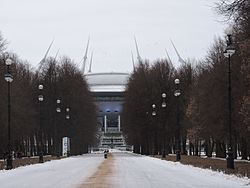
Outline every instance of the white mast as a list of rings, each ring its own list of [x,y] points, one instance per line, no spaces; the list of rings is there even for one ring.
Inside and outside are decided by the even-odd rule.
[[[137,59],[139,63],[142,62],[142,59],[140,55],[137,42],[135,36],[134,38],[136,47],[137,55]]]
[[[135,70],[135,63],[133,53],[131,50],[131,55],[133,66],[133,70]]]
[[[54,61],[56,61],[56,59],[60,50],[61,49],[58,49],[56,54],[54,58]]]
[[[87,55],[89,46],[90,36],[88,39],[87,45],[84,56],[80,62],[80,64],[83,60],[82,70],[82,73],[85,74],[85,70],[87,59]]]
[[[39,63],[38,73],[39,71],[40,73],[40,70],[44,63],[50,50],[52,45],[54,41],[54,39],[53,39],[45,53],[44,57],[42,59]]]
[[[181,63],[185,64],[186,62],[182,59],[175,46],[172,40],[170,40],[176,53],[178,57],[178,61]]]
[[[165,49],[166,55],[167,53],[167,58],[169,59],[167,59],[171,65],[172,63],[172,61],[167,50],[168,49]]]
[[[93,50],[91,54],[90,64],[89,68],[88,73],[91,73],[92,72],[92,68],[93,54]]]

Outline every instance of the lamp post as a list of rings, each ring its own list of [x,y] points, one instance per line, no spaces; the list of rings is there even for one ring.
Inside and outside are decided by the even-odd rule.
[[[175,79],[174,81],[176,86],[176,90],[174,91],[174,95],[177,99],[177,108],[176,112],[177,116],[176,114],[177,126],[177,131],[176,140],[177,144],[176,149],[176,161],[180,161],[181,160],[181,156],[180,151],[181,150],[180,145],[180,116],[179,101],[179,97],[181,94],[179,87],[180,81],[179,79]]]
[[[152,104],[152,116],[156,116],[156,105],[154,104]]]
[[[12,169],[13,168],[12,161],[12,155],[11,138],[11,111],[10,94],[10,84],[13,80],[13,77],[10,72],[10,67],[12,63],[12,60],[8,58],[9,59],[6,59],[5,63],[7,67],[7,72],[4,77],[7,82],[8,90],[8,95],[7,93],[8,97],[8,152],[7,161],[6,170]]]
[[[65,110],[66,112],[66,117],[65,115],[66,121],[69,121],[70,119],[70,113],[69,115],[70,111],[70,108],[68,107],[67,106]],[[70,154],[70,148],[68,148],[67,155],[68,158]],[[69,134],[70,134],[70,133],[69,132]]]
[[[163,118],[163,145],[162,158],[166,158],[166,150],[165,152],[166,148],[166,137],[165,136],[166,132],[165,129],[166,131],[165,124],[165,120],[164,122],[165,118]],[[161,105],[163,109],[166,109],[167,104],[166,103],[166,93],[162,93],[162,104]]]
[[[43,102],[44,98],[42,94],[41,94],[43,89],[43,85],[41,84],[40,83],[38,87],[39,91],[38,99],[39,103],[39,113],[40,117],[39,124],[39,142],[38,147],[39,145],[38,149],[39,155],[39,163],[43,163],[44,162],[43,157],[43,150],[42,135],[42,112],[41,103]]]
[[[67,106],[65,110],[66,112],[66,117],[65,115],[66,120],[69,120],[70,119],[70,115],[69,114],[70,108],[68,107]]]
[[[56,114],[57,112],[55,119],[54,135],[55,136],[54,139],[54,152],[57,157],[61,156],[60,155],[59,151],[58,150],[58,141],[57,130],[58,132],[57,125],[57,114],[58,116],[60,112],[61,114],[61,109],[60,107],[61,101],[62,100],[58,99],[56,101],[57,106],[56,109]]]
[[[235,49],[233,45],[232,36],[231,34],[227,34],[227,46],[224,52],[224,55],[227,59],[228,57],[228,110],[229,114],[228,119],[228,124],[229,140],[228,149],[227,164],[227,168],[234,169],[234,160],[232,148],[232,126],[231,124],[232,120],[231,116],[232,112],[231,103],[231,56],[235,53]]]

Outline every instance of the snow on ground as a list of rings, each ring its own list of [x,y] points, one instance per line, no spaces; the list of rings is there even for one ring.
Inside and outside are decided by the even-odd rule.
[[[127,188],[181,188],[225,188],[243,188],[250,187],[250,180],[247,178],[239,178],[233,175],[227,175],[220,172],[216,172],[211,170],[198,168],[193,166],[183,165],[178,162],[163,161],[159,159],[137,155],[131,154],[118,153],[113,155],[115,156],[115,162],[114,177],[111,178],[110,181],[114,182],[114,187]]]
[[[83,181],[94,173],[103,160],[103,154],[88,154],[84,155],[75,157],[70,157],[65,159],[57,160],[52,161],[41,164],[29,165],[30,166],[21,167],[11,170],[0,170],[0,187],[3,188],[63,188],[67,188],[76,187]]]
[[[233,175],[227,175],[222,173],[181,164],[178,162],[172,162],[139,155],[111,150],[113,157],[106,159],[111,161],[110,170],[107,175],[100,173],[104,181],[108,181],[111,188],[193,188],[243,188],[250,187],[250,179],[246,178],[240,178]],[[27,166],[7,171],[5,170],[0,171],[0,187],[3,188],[52,188],[76,188],[87,182],[86,180],[94,174],[97,174],[98,167],[104,160],[103,153],[99,154],[90,154],[58,160],[51,161],[46,163]]]

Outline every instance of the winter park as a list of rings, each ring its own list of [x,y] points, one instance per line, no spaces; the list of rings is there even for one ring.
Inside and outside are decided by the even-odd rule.
[[[96,0],[54,1],[11,0],[1,3],[0,22],[0,188],[188,188],[250,188],[250,5],[250,0],[190,0],[186,1],[154,0],[132,0],[122,1],[112,0],[100,1]]]

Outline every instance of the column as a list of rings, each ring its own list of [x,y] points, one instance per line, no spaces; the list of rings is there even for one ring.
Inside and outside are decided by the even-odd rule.
[[[106,133],[107,129],[107,116],[105,114],[104,119],[104,133]]]
[[[119,133],[121,129],[121,119],[119,114],[118,116],[118,129]]]

